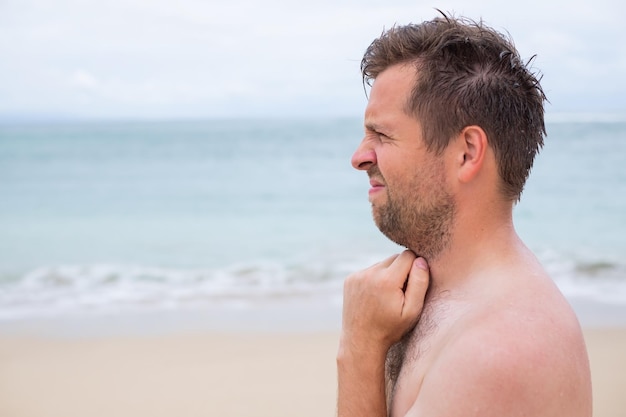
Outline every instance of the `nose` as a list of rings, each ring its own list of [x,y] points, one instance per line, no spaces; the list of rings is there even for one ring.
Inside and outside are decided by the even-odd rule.
[[[366,138],[364,138],[352,156],[351,163],[354,168],[358,170],[367,170],[373,165],[377,163],[376,153],[371,145],[371,141]]]

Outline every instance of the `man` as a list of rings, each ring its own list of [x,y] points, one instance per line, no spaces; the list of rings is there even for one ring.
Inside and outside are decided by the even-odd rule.
[[[340,417],[359,416],[469,417],[539,416],[564,417],[591,416],[590,374],[586,350],[578,321],[572,310],[531,252],[525,247],[513,228],[512,213],[544,137],[543,104],[545,97],[537,78],[530,72],[509,40],[484,24],[445,16],[428,22],[389,29],[367,49],[361,65],[364,81],[372,85],[365,114],[365,137],[352,158],[353,167],[367,172],[370,180],[369,198],[376,224],[388,238],[408,249],[348,278],[345,283],[342,333],[338,355],[338,413]]]

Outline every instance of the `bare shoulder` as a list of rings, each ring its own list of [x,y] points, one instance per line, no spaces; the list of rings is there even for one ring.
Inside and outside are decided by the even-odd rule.
[[[554,416],[591,417],[591,392],[588,360],[582,333],[576,317],[557,289],[541,280],[533,283],[532,278],[526,287],[489,300],[458,321],[450,331],[436,358],[426,373],[417,400],[407,415],[450,416]]]

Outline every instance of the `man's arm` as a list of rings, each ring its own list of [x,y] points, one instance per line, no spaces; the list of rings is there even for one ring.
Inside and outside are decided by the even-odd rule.
[[[367,269],[348,277],[344,285],[344,296],[342,330],[337,360],[338,376],[338,417],[378,417],[387,416],[387,410],[385,394],[385,360],[388,349],[416,324],[422,309],[429,280],[428,266],[424,258],[416,258],[412,252],[407,250]]]

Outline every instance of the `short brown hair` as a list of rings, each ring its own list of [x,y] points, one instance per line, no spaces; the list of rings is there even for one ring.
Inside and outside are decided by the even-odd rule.
[[[418,24],[396,26],[386,31],[368,47],[360,64],[364,83],[369,84],[383,71],[394,64],[415,64],[417,78],[407,106],[407,112],[420,120],[428,149],[442,153],[450,139],[468,125],[478,125],[485,131],[496,156],[504,196],[512,200],[519,199],[536,154],[543,145],[545,132],[543,104],[546,98],[539,82],[541,78],[529,69],[532,58],[525,64],[509,38],[482,23],[467,19],[450,17],[442,13],[442,17]]]

